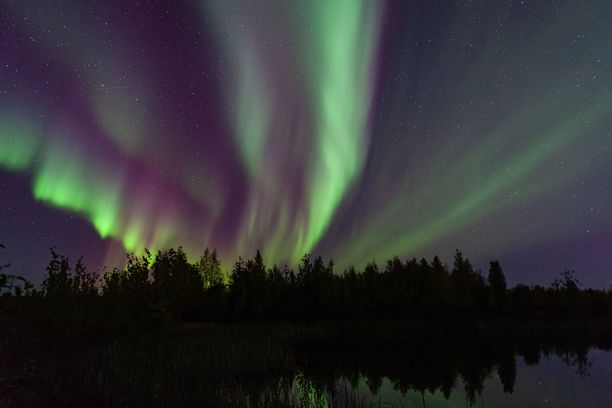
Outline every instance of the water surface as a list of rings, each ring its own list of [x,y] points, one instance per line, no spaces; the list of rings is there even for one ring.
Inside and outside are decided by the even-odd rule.
[[[302,351],[302,368],[295,374],[286,398],[288,405],[320,407],[450,407],[474,406],[479,407],[612,407],[612,352],[607,341],[593,343],[579,338],[536,339],[532,338],[515,339],[484,338],[453,342],[448,339],[433,341],[424,339],[405,342],[338,344],[311,344]]]

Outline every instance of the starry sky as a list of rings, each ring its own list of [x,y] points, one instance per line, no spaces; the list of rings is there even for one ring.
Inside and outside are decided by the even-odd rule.
[[[80,0],[3,0],[0,4],[0,241],[7,246],[0,260],[13,262],[12,271],[40,282],[52,246],[73,259],[83,254],[88,265],[118,265],[127,253],[181,246],[195,259],[206,247],[216,248],[227,267],[238,255],[251,256],[259,247],[267,263],[293,264],[306,252],[334,258],[338,268],[392,257],[439,256],[450,263],[455,248],[461,248],[477,267],[486,269],[489,259],[500,259],[510,282],[549,283],[565,268],[573,268],[585,286],[608,287],[612,280],[612,4],[608,0],[568,1],[256,0]]]

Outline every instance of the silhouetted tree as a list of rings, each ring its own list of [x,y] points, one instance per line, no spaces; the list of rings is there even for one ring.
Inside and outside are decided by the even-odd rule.
[[[305,283],[311,279],[312,271],[312,265],[311,258],[310,254],[305,254],[298,265],[298,268],[296,277],[298,285],[305,285]]]
[[[533,308],[533,300],[531,292],[529,286],[522,284],[517,284],[511,291],[512,308],[514,312],[522,316],[528,316],[532,312]]]
[[[30,296],[36,293],[34,289],[34,285],[23,277],[15,275],[7,274],[0,274],[0,296],[6,297],[10,296],[14,296],[19,297],[23,295]]]
[[[267,294],[266,269],[261,252],[257,250],[255,257],[247,261],[245,265],[247,270],[249,302],[250,313],[254,316],[259,317],[263,317],[270,308],[270,304]]]
[[[566,271],[550,287],[518,285],[509,290],[499,261],[491,261],[486,282],[460,250],[456,251],[451,274],[437,256],[430,261],[413,258],[403,261],[396,256],[386,262],[384,271],[380,272],[375,261],[367,263],[361,272],[350,266],[341,274],[334,273],[334,260],[325,262],[320,255],[313,259],[308,253],[303,256],[295,272],[286,266],[282,270],[276,265],[267,270],[260,250],[251,260],[238,259],[232,269],[229,284],[225,284],[216,252],[206,249],[197,262],[191,264],[181,247],[158,252],[154,257],[147,249],[142,257],[128,253],[125,267],[105,270],[99,292],[97,273],[87,270],[82,259],[78,260],[73,270],[67,258],[50,249],[52,256],[43,285],[43,294],[48,301],[60,303],[64,300],[74,306],[78,302],[100,299],[108,316],[125,316],[129,319],[152,318],[170,319],[287,318],[369,317],[388,316],[422,318],[456,316],[485,316],[489,313],[506,316],[544,318],[574,314],[608,315],[612,309],[612,291],[588,289],[582,290],[572,271]],[[10,286],[10,292],[20,294],[29,283],[14,289],[17,277],[0,274],[0,288]]]
[[[473,267],[468,259],[464,257],[461,251],[456,250],[454,261],[454,267],[450,275],[450,290],[453,302],[455,306],[461,309],[468,309],[472,304],[475,287]]]
[[[177,250],[172,249],[165,251],[159,251],[151,267],[152,279],[152,288],[154,297],[152,305],[159,317],[164,319],[171,318],[187,318],[192,317],[198,298],[202,295],[204,286],[198,270],[188,262],[185,252],[180,246]]]
[[[83,263],[83,259],[84,258],[80,257],[77,262],[74,269],[74,275],[72,279],[72,284],[73,286],[72,291],[78,294],[89,297],[98,294],[98,290],[96,285],[98,281],[99,277],[97,272],[93,271],[88,271]]]
[[[369,315],[377,314],[384,311],[388,298],[388,296],[383,285],[377,263],[373,260],[367,263],[362,274],[358,296],[358,300],[363,301],[362,309]]]
[[[443,265],[438,256],[435,256],[432,261],[431,265],[432,271],[432,275],[434,291],[434,303],[440,307],[445,307],[447,302],[449,287],[449,274],[447,269],[445,265]]]
[[[211,253],[207,247],[195,266],[200,274],[205,290],[215,286],[223,285],[224,281],[221,269],[221,264],[217,256],[216,250],[215,249]]]
[[[487,281],[489,286],[491,290],[491,299],[493,308],[498,311],[502,310],[505,304],[506,300],[506,296],[507,286],[505,276],[502,270],[500,263],[496,260],[490,262],[489,272]]]
[[[126,264],[123,269],[115,268],[111,270],[105,270],[102,279],[101,291],[105,300],[106,307],[111,315],[120,316],[124,316],[129,319],[141,320],[150,316],[152,309],[155,309],[155,305],[152,305],[151,284],[149,280],[149,270],[153,262],[153,257],[149,250],[145,248],[144,255],[138,256],[132,253],[126,255]]]
[[[245,262],[241,257],[235,263],[231,274],[230,283],[230,299],[233,305],[235,313],[241,317],[259,317],[261,313],[261,303],[266,282],[265,279],[265,267],[263,264],[263,258],[258,250],[255,260],[250,259]]]
[[[292,302],[290,290],[294,280],[290,275],[290,274],[294,273],[285,266],[282,270],[275,264],[267,273],[267,295],[269,299],[271,314],[276,318],[286,315],[287,308]]]
[[[573,313],[578,312],[581,307],[580,290],[581,283],[579,281],[575,276],[575,271],[567,269],[563,272],[560,279],[555,279],[551,286],[555,293],[557,302],[562,310],[567,313]]]
[[[54,248],[50,248],[52,258],[47,268],[47,275],[43,282],[43,293],[50,298],[61,298],[65,299],[74,293],[74,286],[71,274],[71,269],[68,258],[58,254]]]
[[[122,288],[122,284],[123,272],[117,268],[110,269],[104,268],[103,271],[102,278],[101,291],[104,296],[115,296],[120,293]]]

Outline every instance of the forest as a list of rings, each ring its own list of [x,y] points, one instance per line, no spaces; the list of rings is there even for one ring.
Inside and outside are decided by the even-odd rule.
[[[207,250],[192,263],[181,248],[139,255],[128,254],[124,268],[103,269],[101,274],[86,268],[82,258],[73,263],[53,249],[41,287],[9,273],[11,266],[5,261],[0,272],[0,404],[7,406],[149,406],[298,407],[371,407],[363,392],[363,381],[372,394],[389,392],[385,380],[401,395],[416,394],[423,407],[437,394],[456,405],[459,394],[468,407],[480,400],[486,383],[493,376],[499,377],[504,393],[514,393],[519,355],[527,365],[536,365],[544,356],[555,355],[582,376],[589,376],[589,349],[612,349],[612,291],[583,288],[572,271],[565,271],[547,287],[519,284],[509,289],[501,264],[493,260],[486,275],[475,269],[461,251],[456,251],[451,268],[435,256],[431,261],[393,258],[380,267],[373,261],[360,270],[351,267],[339,273],[332,262],[305,255],[296,268],[266,266],[259,250],[252,259],[237,259],[227,277],[216,252]],[[377,406],[396,406],[380,400]]]
[[[612,290],[583,289],[573,271],[567,270],[548,286],[518,284],[510,289],[499,261],[491,261],[486,275],[475,269],[461,251],[456,251],[451,268],[436,256],[431,261],[413,258],[404,261],[397,257],[387,260],[381,268],[373,261],[360,270],[350,267],[339,273],[334,270],[334,262],[304,254],[296,269],[274,265],[267,267],[259,250],[253,258],[236,260],[228,277],[224,274],[216,251],[205,250],[196,262],[190,263],[181,247],[153,253],[148,251],[141,257],[128,253],[124,268],[104,269],[101,275],[86,268],[82,258],[72,264],[68,258],[51,249],[51,257],[42,286],[38,289],[24,279],[6,274],[0,275],[0,288],[4,297],[28,298],[55,308],[61,312],[84,313],[100,318],[121,316],[128,321],[219,321],[378,318],[441,319],[457,317],[531,319],[601,317],[611,316],[612,308]]]

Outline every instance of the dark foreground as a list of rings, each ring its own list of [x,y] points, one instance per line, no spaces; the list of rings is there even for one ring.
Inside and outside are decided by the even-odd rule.
[[[373,261],[362,272],[349,267],[343,274],[334,273],[334,263],[305,255],[296,270],[265,266],[261,253],[246,261],[238,258],[226,283],[215,253],[207,250],[196,263],[190,263],[181,248],[138,257],[130,253],[123,269],[106,270],[101,280],[95,271],[87,271],[80,259],[74,266],[54,250],[40,291],[22,278],[0,273],[0,405],[9,406],[226,407],[333,407],[542,406],[611,407],[612,359],[612,290],[583,289],[571,270],[565,272],[548,287],[520,285],[508,289],[500,263],[492,260],[486,280],[458,250],[451,269],[436,257],[431,261],[389,259],[381,272]]]
[[[601,356],[610,356],[612,348],[612,325],[610,320],[540,322],[528,321],[436,321],[322,321],[303,323],[168,324],[164,325],[100,326],[28,319],[6,306],[1,312],[2,336],[0,346],[0,406],[47,406],[54,407],[93,406],[160,407],[164,406],[281,407],[458,406],[484,405],[486,400],[505,398],[507,406],[545,406],[550,393],[555,394],[561,406],[612,406],[602,401],[612,397],[606,385],[611,379],[600,374],[612,372],[612,358],[601,361]],[[572,374],[576,381],[584,381],[584,396],[577,395],[581,390],[572,391],[571,398],[545,388],[537,392],[537,381],[556,379]],[[526,368],[540,364],[545,368],[555,364],[565,368],[554,368],[547,378],[529,379],[534,374]],[[605,405],[589,405],[590,401],[599,401]],[[514,404],[513,393],[521,397]]]

